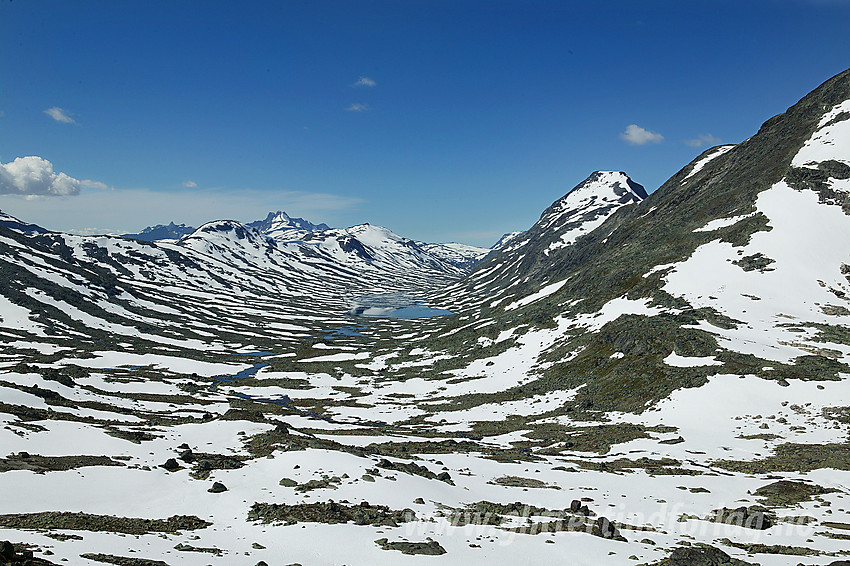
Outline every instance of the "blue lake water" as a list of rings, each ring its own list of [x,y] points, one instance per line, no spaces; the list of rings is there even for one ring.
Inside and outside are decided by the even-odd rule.
[[[454,313],[447,310],[430,307],[421,299],[400,293],[384,294],[365,296],[355,300],[349,314],[359,316],[379,318],[410,319],[449,315]]]
[[[330,330],[326,338],[331,339],[345,337],[368,337],[357,330],[366,329],[366,327],[361,325],[356,326],[342,326],[336,327]]]

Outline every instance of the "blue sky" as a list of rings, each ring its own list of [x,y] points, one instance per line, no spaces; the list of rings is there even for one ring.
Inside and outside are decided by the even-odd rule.
[[[90,233],[136,231],[148,225],[177,221],[195,225],[218,218],[257,219],[274,209],[339,227],[365,222],[386,226],[401,235],[425,241],[454,241],[489,246],[504,232],[529,228],[547,206],[597,169],[622,170],[652,191],[711,144],[740,142],[825,80],[850,66],[850,0],[713,2],[432,1],[249,2],[65,1],[16,0],[0,2],[0,162],[8,167],[0,189],[0,210],[52,229]],[[68,175],[50,189],[38,184],[50,175]],[[43,175],[34,182],[14,185],[11,176]]]

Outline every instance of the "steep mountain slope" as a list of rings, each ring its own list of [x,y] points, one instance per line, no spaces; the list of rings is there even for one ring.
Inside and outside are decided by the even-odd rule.
[[[846,214],[848,169],[835,155],[848,155],[842,127],[847,124],[848,74],[844,73],[827,82],[790,109],[766,122],[757,134],[737,146],[709,149],[638,205],[623,206],[571,246],[552,248],[561,235],[539,236],[538,225],[480,265],[468,278],[438,295],[441,306],[462,311],[470,323],[468,332],[457,332],[460,350],[477,340],[482,327],[554,327],[559,335],[539,358],[544,368],[536,390],[562,390],[582,386],[575,403],[601,409],[639,410],[681,386],[704,384],[706,376],[728,371],[753,374],[778,380],[794,377],[837,378],[838,372],[849,370],[846,299],[849,257],[839,244],[850,224]],[[716,357],[724,363],[690,371],[663,362],[672,352],[685,356]],[[561,210],[558,202],[546,212]]]
[[[577,240],[590,233],[621,208],[640,202],[648,196],[644,188],[630,179],[625,173],[596,171],[545,210],[536,224],[528,230],[500,242],[501,246],[477,267],[471,276],[439,293],[433,299],[447,305],[453,310],[461,309],[496,298],[525,293],[539,282],[550,283],[545,277],[538,279],[539,273],[559,261],[560,256],[573,250]]]

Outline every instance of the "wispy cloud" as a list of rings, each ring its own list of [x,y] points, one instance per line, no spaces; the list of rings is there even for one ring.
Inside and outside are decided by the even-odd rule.
[[[9,163],[5,164],[0,163],[0,194],[8,194],[34,196],[61,196],[78,195],[83,182],[73,178],[64,173],[58,173],[54,172],[52,163],[40,157],[34,156],[20,157]],[[85,183],[94,183],[92,180]]]
[[[64,123],[75,124],[75,120],[71,117],[67,111],[59,107],[55,107],[55,106],[42,111],[47,115],[53,119],[58,122]]]
[[[372,79],[368,77],[360,76],[357,81],[352,84],[353,87],[376,87],[376,82]]]
[[[661,134],[649,131],[635,124],[632,124],[627,126],[625,131],[618,136],[631,145],[645,145],[651,143],[660,143],[664,138]]]
[[[366,104],[360,103],[353,103],[345,109],[348,111],[355,112],[365,112],[369,110],[369,108]]]
[[[80,182],[81,187],[86,188],[90,188],[94,189],[105,190],[114,189],[114,187],[111,187],[106,184],[102,182],[90,180],[86,179],[81,181]]]
[[[722,144],[722,140],[716,137],[709,133],[709,134],[700,135],[696,138],[685,140],[684,144],[694,147],[700,147],[706,145],[712,146]]]
[[[193,181],[189,180],[182,183],[182,186],[188,188],[198,188],[198,184]]]

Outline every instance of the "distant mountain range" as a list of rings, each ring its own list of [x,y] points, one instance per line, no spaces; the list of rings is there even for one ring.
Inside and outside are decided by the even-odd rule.
[[[268,212],[266,219],[245,223],[245,226],[279,242],[310,240],[314,242],[321,237],[314,233],[332,230],[326,223],[314,224],[302,218],[292,217],[282,211]],[[504,237],[491,249],[456,243],[434,243],[414,242],[420,249],[447,263],[465,270],[469,269],[493,250],[497,248],[506,237]],[[177,240],[195,232],[196,228],[172,222],[167,225],[158,225],[146,228],[135,234],[124,234],[120,237],[151,242],[165,240]],[[391,235],[390,240],[397,237],[386,229],[384,234]],[[339,237],[340,231],[328,235],[332,238]],[[353,242],[351,246],[358,247]]]
[[[195,231],[195,228],[182,224],[176,224],[172,221],[167,225],[158,225],[147,227],[140,232],[133,234],[123,234],[121,237],[151,242],[163,240],[178,240],[184,236],[190,234]]]

